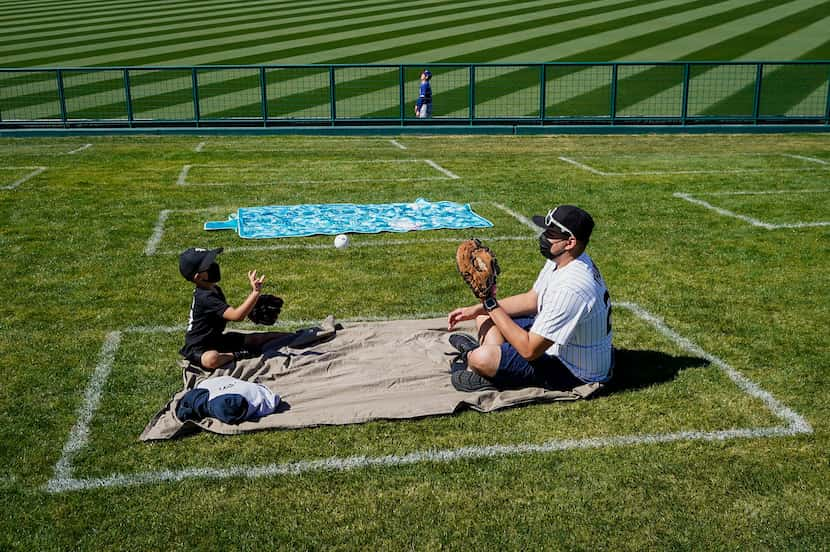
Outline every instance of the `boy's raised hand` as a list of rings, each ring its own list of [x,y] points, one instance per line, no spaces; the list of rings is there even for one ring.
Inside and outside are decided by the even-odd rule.
[[[249,281],[253,291],[260,292],[266,275],[262,275],[257,278],[256,270],[253,270],[248,272]]]

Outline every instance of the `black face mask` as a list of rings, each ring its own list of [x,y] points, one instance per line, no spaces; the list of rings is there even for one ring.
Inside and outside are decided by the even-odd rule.
[[[214,262],[208,267],[207,272],[208,273],[207,277],[207,281],[212,283],[216,283],[220,281],[221,277],[220,268],[218,264]]]
[[[543,257],[552,261],[555,260],[556,256],[552,254],[550,250],[552,245],[551,241],[546,238],[544,234],[539,235],[539,244],[540,252]]]

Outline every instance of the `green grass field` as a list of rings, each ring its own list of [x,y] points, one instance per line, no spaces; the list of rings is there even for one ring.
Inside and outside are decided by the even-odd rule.
[[[826,136],[735,136],[607,137],[420,137],[386,138],[80,137],[0,140],[0,245],[5,305],[0,320],[0,365],[5,376],[0,391],[0,497],[0,548],[49,550],[296,549],[745,549],[822,550],[830,546],[827,368],[830,143]],[[191,292],[178,274],[176,254],[187,246],[222,246],[223,284],[231,302],[241,301],[246,289],[245,271],[255,267],[268,275],[267,289],[287,298],[283,324],[292,328],[333,313],[342,321],[434,317],[471,300],[454,267],[454,244],[471,232],[439,231],[354,236],[351,249],[336,252],[327,237],[249,241],[227,233],[205,233],[200,226],[245,206],[329,202],[400,202],[421,198],[468,202],[495,227],[474,232],[493,247],[502,263],[501,294],[525,291],[542,264],[532,231],[522,219],[564,202],[581,204],[598,222],[589,251],[602,269],[614,299],[615,344],[631,358],[612,393],[589,402],[530,406],[500,412],[220,437],[206,433],[171,442],[144,444],[136,439],[149,419],[182,384],[176,363]],[[96,374],[103,363],[111,370],[95,392]],[[728,376],[732,370],[749,380],[742,388]],[[423,162],[426,158],[460,178],[455,179]]]
[[[830,550],[830,401],[827,394],[830,244],[830,139],[827,135],[747,136],[642,136],[614,137],[371,137],[122,137],[0,138],[0,269],[5,307],[0,317],[0,499],[0,550],[399,550],[403,549]],[[614,300],[615,345],[627,353],[611,393],[588,402],[528,406],[504,411],[222,437],[206,433],[171,442],[140,443],[137,435],[182,383],[177,363],[191,291],[178,274],[176,254],[188,246],[222,246],[223,286],[233,304],[247,292],[245,271],[256,267],[268,276],[267,290],[286,297],[283,327],[301,327],[333,313],[343,322],[436,317],[472,300],[454,268],[454,245],[471,232],[439,231],[354,236],[351,249],[335,252],[329,237],[250,241],[200,228],[245,206],[332,202],[410,202],[418,197],[469,203],[495,226],[475,233],[495,250],[502,265],[501,294],[525,292],[543,263],[525,218],[563,202],[584,206],[598,222],[589,251],[602,270]],[[407,64],[407,104],[422,64],[433,65],[437,117],[467,117],[467,73],[440,63],[830,60],[830,2],[816,0],[512,1],[182,1],[0,0],[0,64],[2,68],[370,63]],[[752,109],[754,66],[693,66],[688,115],[747,115]],[[132,70],[133,109],[137,118],[187,120],[193,117],[189,70]],[[575,71],[562,67],[548,73],[546,117],[606,114],[609,65]],[[328,118],[328,70],[268,70],[270,117]],[[765,73],[763,114],[812,115],[826,108],[826,66],[802,73],[776,65]],[[477,115],[526,117],[539,109],[536,71],[492,68],[479,73]],[[396,71],[343,69],[338,74],[340,116],[395,117],[398,95]],[[203,117],[254,117],[260,114],[258,73],[251,69],[199,73]],[[618,116],[658,115],[675,109],[679,70],[631,66],[619,81]],[[64,75],[70,117],[124,118],[123,73],[77,73]],[[0,118],[54,119],[53,75],[0,74]]]

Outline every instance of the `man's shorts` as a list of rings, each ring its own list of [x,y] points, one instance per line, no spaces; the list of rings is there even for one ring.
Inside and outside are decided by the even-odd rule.
[[[545,354],[532,361],[525,360],[513,346],[506,342],[501,345],[501,356],[499,366],[495,376],[490,380],[501,389],[521,388],[531,386],[557,390],[569,390],[586,383],[573,375],[570,371],[557,357]],[[514,322],[525,330],[529,330],[534,321],[533,317],[514,318]]]
[[[432,107],[431,103],[423,103],[418,113],[418,118],[430,118],[432,115]]]
[[[245,334],[233,332],[228,332],[221,335],[217,340],[187,347],[182,348],[180,352],[185,359],[187,359],[190,363],[201,367],[201,357],[205,352],[213,350],[224,353],[232,353],[242,350],[245,346]]]

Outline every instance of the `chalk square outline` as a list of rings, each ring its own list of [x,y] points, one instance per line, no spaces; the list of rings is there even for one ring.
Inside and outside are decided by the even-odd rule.
[[[814,190],[773,190],[706,192],[700,192],[695,194],[680,192],[674,192],[672,196],[713,211],[720,215],[741,220],[751,225],[769,230],[793,228],[802,228],[830,226],[830,221],[783,223],[771,223],[716,206],[695,196],[717,196],[740,195],[758,195],[816,193],[828,193],[830,189],[818,189]]]
[[[408,150],[406,146],[394,139],[388,140],[381,138],[374,139],[375,140],[387,142],[400,150]],[[278,152],[287,151],[284,149],[249,149],[245,150],[232,150],[235,151]],[[207,140],[198,143],[193,150],[196,153],[202,153],[208,144]],[[361,143],[368,141],[370,144],[373,140],[361,140]],[[301,151],[303,150],[298,149],[297,149],[291,151]]]
[[[456,180],[462,178],[456,174],[444,168],[430,159],[402,159],[346,160],[305,160],[306,163],[360,163],[373,164],[396,163],[424,163],[444,176],[435,176],[392,178],[371,178],[332,180],[284,180],[283,185],[295,185],[337,183],[376,182],[409,182],[435,180]],[[232,168],[236,166],[229,164],[207,164],[191,163],[183,166],[176,180],[176,186],[203,187],[230,186],[265,186],[274,184],[269,182],[240,183],[218,182],[212,182],[193,184],[187,182],[187,178],[192,168],[199,167]],[[261,168],[256,169],[236,168],[241,172],[246,172],[258,170],[265,172],[272,172],[277,169]]]
[[[706,174],[738,174],[747,173],[756,174],[766,172],[795,172],[817,170],[830,170],[830,162],[816,158],[794,154],[779,153],[769,155],[787,157],[821,165],[825,165],[828,167],[785,168],[734,169],[690,170],[664,171],[659,170],[651,171],[633,171],[621,172],[605,171],[565,156],[558,156],[559,160],[596,175],[607,177],[620,177],[650,175],[683,175]],[[746,156],[751,154],[736,154]]]
[[[233,477],[255,478],[294,475],[318,471],[343,471],[376,466],[397,466],[428,462],[447,462],[465,458],[500,457],[578,449],[590,449],[683,441],[724,441],[729,439],[779,437],[810,434],[814,431],[806,419],[779,401],[743,374],[670,328],[659,318],[634,303],[616,301],[613,306],[625,308],[652,326],[682,349],[707,361],[721,370],[741,391],[761,401],[770,412],[786,424],[766,427],[733,428],[713,431],[697,431],[691,430],[663,433],[621,435],[597,438],[554,440],[539,444],[530,443],[507,445],[470,446],[461,448],[417,451],[401,455],[336,457],[252,466],[237,466],[226,468],[188,468],[177,470],[163,470],[128,474],[114,473],[104,477],[74,478],[72,461],[75,455],[87,446],[91,422],[98,408],[124,333],[168,333],[182,330],[177,327],[136,327],[108,332],[99,354],[99,360],[90,378],[73,425],[51,478],[44,487],[48,493],[59,493],[81,490],[174,482],[192,478],[219,479]]]
[[[159,254],[177,254],[181,251],[157,250],[164,236],[166,222],[172,213],[226,212],[232,208],[213,206],[211,207],[187,209],[165,209],[161,210],[155,226],[145,245],[144,256],[153,256]],[[489,201],[470,203],[482,203],[492,205],[505,212],[533,231],[533,236],[495,236],[487,238],[488,241],[517,241],[527,239],[536,238],[541,230],[530,220],[511,209],[497,202]],[[225,247],[224,252],[255,251],[266,251],[300,249],[304,250],[323,249],[329,249],[330,245],[320,244],[276,244],[272,245],[240,246]],[[457,242],[458,238],[423,238],[415,242],[411,240],[377,240],[364,244],[351,244],[356,247],[373,246],[404,245],[447,242]]]
[[[85,143],[80,146],[69,151],[55,151],[58,150],[57,145],[47,144],[28,144],[21,147],[37,148],[48,151],[43,151],[35,153],[30,153],[12,152],[7,155],[14,156],[24,156],[53,157],[65,155],[73,155],[94,146],[94,144],[90,143]]]
[[[46,171],[48,167],[44,166],[7,166],[3,167],[0,167],[0,170],[9,170],[22,169],[29,170],[34,169],[33,171],[13,182],[11,184],[0,186],[0,190],[14,190],[26,182],[36,177]]]

